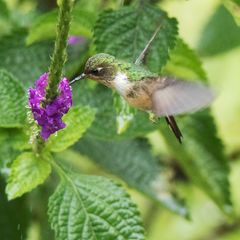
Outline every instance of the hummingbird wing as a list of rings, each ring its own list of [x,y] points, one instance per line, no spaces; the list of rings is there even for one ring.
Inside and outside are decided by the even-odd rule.
[[[138,57],[135,61],[136,66],[137,65],[140,65],[143,61],[146,56],[146,55],[152,44],[152,43],[156,37],[159,31],[160,31],[161,25],[162,24],[158,24],[157,28],[156,29],[151,37],[147,43],[145,47],[142,51]]]
[[[181,114],[189,112],[194,112],[200,109],[208,106],[214,99],[214,95],[211,89],[205,85],[199,82],[195,82],[179,80],[174,79],[170,78],[164,78],[162,83],[158,87],[156,86],[155,90],[152,95],[153,111],[157,116],[169,116]]]

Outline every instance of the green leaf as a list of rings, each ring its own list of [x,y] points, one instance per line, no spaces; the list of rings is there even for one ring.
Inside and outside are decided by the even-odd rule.
[[[0,113],[1,111],[0,120],[0,127],[19,127],[23,125],[26,118],[26,94],[21,84],[10,74],[6,71],[0,69]]]
[[[0,200],[0,216],[1,214],[0,223],[0,239],[3,240],[12,240],[27,239],[27,231],[29,226],[29,222],[30,218],[28,202],[26,198],[20,198],[9,202],[5,193],[4,192],[5,187],[5,183],[2,177],[0,177],[0,191],[1,195]]]
[[[59,131],[58,131],[57,135],[53,135],[49,138],[48,143],[49,141],[48,146],[51,151],[56,152],[62,151],[64,150],[75,143],[79,138],[81,138],[85,131],[89,128],[92,123],[94,119],[95,114],[95,110],[91,108],[87,107],[82,107],[78,106],[76,107],[72,107],[69,111],[63,118],[63,120],[67,127]]]
[[[168,177],[169,171],[165,168],[161,168],[151,153],[149,144],[145,139],[114,141],[102,141],[88,138],[84,138],[77,143],[76,148],[80,153],[85,155],[104,168],[122,179],[130,186],[147,195],[159,203],[163,206],[176,213],[183,216],[187,216],[188,213],[183,203],[182,203],[175,197],[171,193],[172,189]]]
[[[57,0],[57,5],[60,7],[62,4],[62,0]]]
[[[64,75],[70,77],[74,77],[75,75],[80,73],[79,71],[79,67],[84,65],[86,61],[86,60],[89,56],[89,42],[83,39],[83,41],[81,44],[69,45],[67,49],[67,53],[68,59],[64,67]]]
[[[223,0],[223,3],[224,5],[229,11],[233,16],[238,26],[240,25],[240,1],[238,0]]]
[[[49,175],[51,171],[51,166],[49,162],[51,157],[50,155],[46,154],[37,157],[34,153],[29,152],[25,152],[18,156],[16,160],[13,163],[11,167],[11,172],[8,179],[8,183],[6,188],[6,192],[9,200],[13,199],[22,195],[25,193],[30,191],[40,184],[44,182]]]
[[[163,74],[167,74],[168,75],[170,74],[176,76],[180,78],[192,80],[200,79],[201,80],[205,80],[207,79],[206,74],[202,67],[202,64],[195,52],[191,49],[189,47],[182,39],[178,39],[176,43],[176,46],[170,52],[170,59],[167,63],[163,70]]]
[[[103,177],[79,175],[68,175],[67,181],[62,181],[55,192],[50,198],[49,205],[49,216],[52,228],[54,229],[57,240],[78,240],[76,239],[87,240],[106,239],[110,240],[123,239],[141,240],[145,239],[144,232],[138,211],[135,205],[130,199],[128,194],[118,185]]]
[[[175,44],[175,40],[177,33],[177,23],[175,19],[167,17],[166,13],[159,9],[148,5],[136,7],[124,7],[117,11],[105,11],[100,16],[95,27],[94,36],[98,52],[103,52],[108,53],[120,58],[134,62],[144,48],[159,24],[160,22],[161,28],[147,55],[146,60],[152,71],[159,72],[162,67],[166,62],[169,57],[169,49],[173,48]]]
[[[58,14],[56,10],[49,12],[39,16],[35,21],[31,27],[30,30],[29,34],[27,38],[27,44],[32,44],[32,43],[46,39],[50,39],[55,37],[56,33],[57,16]],[[91,30],[94,24],[96,17],[94,13],[88,11],[75,8],[72,14],[73,18],[71,23],[70,34],[71,35],[80,35],[88,38],[92,36]]]
[[[21,129],[15,129],[11,128],[11,129],[2,128],[1,130],[0,128],[0,170],[2,174],[7,173],[9,168],[12,163],[20,153],[22,149],[28,148],[28,138]]]
[[[9,166],[16,158],[20,153],[20,151],[16,149],[12,148],[13,147],[9,144],[10,143],[1,137],[3,136],[0,136],[0,173],[4,175],[4,174],[9,172]]]
[[[52,51],[52,43],[46,42],[39,44],[34,44],[28,47],[26,46],[25,41],[26,34],[23,30],[21,31],[17,31],[8,36],[3,37],[0,41],[0,68],[4,68],[16,76],[19,80],[23,82],[26,88],[28,87],[39,78],[40,75],[48,70],[48,66],[50,61],[50,55]]]
[[[198,50],[200,54],[206,56],[210,56],[222,53],[230,50],[240,45],[240,27],[237,26],[231,14],[227,11],[225,7],[220,6],[216,11],[207,24],[204,29],[198,44]]]
[[[4,0],[0,0],[0,18],[7,19],[8,19],[9,15],[9,11],[5,1]]]
[[[225,213],[230,214],[232,211],[229,188],[229,182],[228,178],[229,172],[229,168],[224,150],[223,144],[217,135],[217,132],[214,120],[209,111],[206,110],[187,117],[185,117],[178,122],[184,137],[182,146],[178,143],[173,135],[169,130],[167,126],[162,125],[161,132],[165,138],[169,148],[174,156],[189,178],[212,198]]]

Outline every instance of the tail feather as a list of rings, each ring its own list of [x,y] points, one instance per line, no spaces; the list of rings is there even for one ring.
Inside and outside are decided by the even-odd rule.
[[[183,136],[173,116],[168,116],[166,117],[165,118],[167,123],[176,137],[181,144],[182,142],[182,140]]]

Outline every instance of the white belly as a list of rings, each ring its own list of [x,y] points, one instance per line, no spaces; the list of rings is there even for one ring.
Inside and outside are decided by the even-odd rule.
[[[123,96],[124,96],[126,92],[129,88],[131,85],[131,84],[128,79],[126,74],[124,73],[118,72],[116,75],[115,79],[113,81],[115,89]]]

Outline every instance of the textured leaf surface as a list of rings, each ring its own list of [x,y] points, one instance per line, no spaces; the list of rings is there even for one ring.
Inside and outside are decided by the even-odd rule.
[[[4,37],[0,40],[0,68],[4,68],[15,75],[18,79],[24,83],[25,87],[29,87],[33,82],[35,82],[42,73],[47,71],[50,60],[50,55],[52,51],[52,44],[48,43],[34,44],[28,47],[26,46],[25,41],[26,33],[22,31],[18,31],[8,36]]]
[[[27,148],[28,144],[28,138],[23,132],[21,129],[7,129],[4,128],[0,129],[0,168],[2,173],[4,173],[8,172],[8,167],[9,169],[10,165],[16,158],[20,153],[22,149]]]
[[[4,70],[0,70],[0,113],[1,111],[0,118],[0,127],[17,127],[21,126],[24,122],[26,117],[26,94],[21,84],[10,74],[6,71]]]
[[[240,1],[238,0],[223,0],[224,5],[230,12],[233,16],[235,20],[235,21],[238,25],[239,27],[240,23]]]
[[[5,183],[2,177],[0,179],[0,191],[1,195],[0,200],[0,216],[1,214],[0,223],[0,239],[3,240],[13,240],[26,239],[27,237],[27,231],[30,218],[29,217],[29,206],[27,206],[27,202],[26,198],[20,198],[9,202],[5,193],[4,194]]]
[[[123,179],[128,185],[147,195],[151,198],[159,202],[160,204],[174,212],[183,216],[187,216],[187,210],[183,204],[171,195],[170,184],[168,177],[168,170],[160,167],[156,160],[151,154],[149,145],[145,139],[117,141],[103,141],[86,138],[84,138],[76,144],[76,149],[107,170]]]
[[[163,73],[165,74],[177,76],[177,77],[185,79],[194,80],[198,79],[201,80],[206,80],[206,76],[205,72],[202,67],[202,64],[195,52],[191,49],[189,47],[182,39],[178,39],[176,43],[176,46],[170,52],[170,59],[164,68]]]
[[[8,173],[9,168],[8,168],[12,161],[16,159],[16,158],[20,153],[20,151],[13,148],[12,147],[6,139],[5,140],[3,136],[0,136],[0,173],[5,174],[6,172]]]
[[[202,36],[199,41],[198,49],[200,53],[205,56],[211,56],[217,54],[219,54],[232,49],[240,45],[240,27],[237,26],[231,14],[227,11],[225,7],[220,6],[216,11],[205,27],[201,35]],[[227,34],[225,33],[227,28]]]
[[[51,167],[48,161],[51,157],[48,155],[42,155],[38,157],[33,153],[25,152],[18,156],[11,166],[11,171],[10,175],[8,179],[8,183],[6,188],[6,192],[9,200],[13,199],[22,195],[25,193],[30,191],[40,184],[44,182],[49,175],[51,171]]]
[[[94,120],[95,110],[91,108],[87,107],[82,107],[78,106],[76,107],[72,107],[68,113],[63,117],[63,120],[67,127],[59,131],[58,131],[57,135],[53,135],[49,138],[48,143],[49,141],[49,145],[48,145],[50,150],[56,152],[62,151],[64,150],[76,142],[84,133],[90,126]]]
[[[161,27],[160,32],[159,32],[146,57],[146,61],[153,71],[158,72],[166,62],[169,56],[169,49],[173,48],[175,44],[175,40],[177,33],[177,23],[175,19],[168,18],[165,12],[151,6],[145,5],[137,8],[131,7],[124,7],[117,11],[107,11],[100,15],[99,19],[97,22],[94,32],[95,41],[98,52],[102,52],[109,53],[120,58],[134,62],[140,54],[160,23]]]
[[[144,232],[139,215],[138,211],[134,203],[130,199],[123,189],[106,178],[93,176],[75,175],[69,175],[67,181],[61,182],[54,194],[51,197],[49,203],[49,216],[52,228],[54,229],[57,240],[64,240],[66,239],[71,240],[101,240],[115,240],[119,239],[134,240],[140,240],[145,239]]]
[[[46,39],[54,38],[56,33],[57,15],[57,11],[52,11],[39,16],[35,21],[30,29],[30,30],[29,34],[27,38],[27,43],[30,44],[34,43],[34,42]],[[86,37],[90,37],[91,35],[91,30],[95,21],[96,17],[93,13],[85,10],[78,9],[75,8],[72,13],[73,19],[71,23],[70,34],[73,35],[80,35]]]
[[[166,126],[162,126],[161,131],[167,143],[169,148],[187,175],[193,182],[204,190],[219,206],[225,213],[231,213],[232,210],[230,197],[228,176],[229,174],[229,169],[221,140],[217,137],[217,133],[213,117],[206,110],[182,119],[178,122],[184,136],[182,146],[177,142],[173,135]]]

